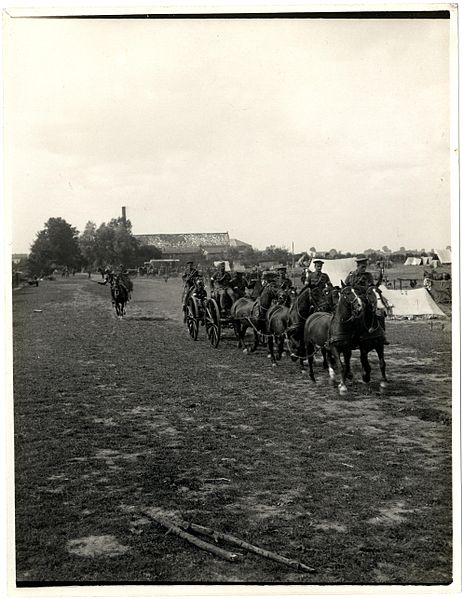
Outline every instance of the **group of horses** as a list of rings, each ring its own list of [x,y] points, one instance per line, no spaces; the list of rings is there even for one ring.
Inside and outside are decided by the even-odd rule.
[[[260,343],[266,343],[273,367],[284,353],[288,352],[293,361],[299,361],[301,370],[304,370],[304,361],[308,361],[310,380],[315,381],[313,366],[315,354],[320,351],[323,357],[323,367],[329,370],[330,380],[335,381],[337,370],[340,380],[338,387],[341,395],[347,394],[346,380],[353,379],[350,364],[352,352],[358,348],[362,367],[362,379],[367,384],[370,380],[371,367],[367,356],[374,349],[378,356],[381,375],[380,387],[387,387],[386,367],[384,356],[385,335],[379,319],[384,310],[380,293],[375,285],[370,287],[360,296],[353,287],[343,285],[339,288],[312,289],[305,286],[298,295],[293,290],[283,291],[271,282],[264,286],[257,299],[244,297],[237,299],[231,307],[230,314],[238,340],[238,346],[248,352],[254,352]],[[254,341],[250,348],[245,347],[244,337],[249,326],[253,329]]]

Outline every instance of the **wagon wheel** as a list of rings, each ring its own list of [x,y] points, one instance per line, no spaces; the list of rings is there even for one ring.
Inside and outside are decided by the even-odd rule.
[[[191,297],[188,302],[186,308],[186,322],[189,334],[192,339],[196,341],[198,337],[199,325],[200,314],[199,313],[199,305],[198,301],[195,297]]]
[[[221,336],[221,329],[220,312],[216,301],[211,297],[205,304],[205,322],[206,330],[209,341],[214,348],[218,346]]]

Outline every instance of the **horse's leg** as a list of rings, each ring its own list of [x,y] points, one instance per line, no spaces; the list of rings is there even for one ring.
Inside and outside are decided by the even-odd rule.
[[[334,384],[335,382],[336,375],[335,370],[336,366],[336,362],[331,352],[329,350],[328,353],[328,358],[329,362],[328,367],[330,379]]]
[[[322,348],[321,350],[323,358],[323,369],[328,369],[327,355],[327,351],[326,348]]]
[[[268,349],[269,353],[268,357],[270,357],[272,363],[272,367],[276,367],[277,366],[276,359],[274,351],[274,341],[273,336],[269,335],[267,342],[268,344]]]
[[[333,356],[335,360],[341,380],[338,386],[339,391],[340,395],[344,395],[348,393],[347,388],[345,381],[345,368],[343,364],[342,364],[340,352],[336,346],[333,346],[332,350]]]
[[[349,380],[353,380],[353,374],[351,370],[350,359],[351,361],[352,350],[349,348],[344,351],[345,371],[345,378]]]
[[[308,356],[309,376],[312,381],[315,382],[315,380],[313,368],[313,357],[314,351],[315,349],[313,344],[309,341],[306,345],[306,355]]]
[[[235,333],[238,339],[237,348],[241,349],[244,345],[243,340],[244,335],[242,332],[242,326],[240,321],[237,320],[233,322]]]
[[[254,341],[250,349],[251,354],[252,353],[256,351],[259,344],[259,334],[255,326],[253,326],[253,329]]]
[[[282,336],[281,335],[278,339],[278,348],[277,359],[280,360],[284,352],[284,337]]]
[[[386,365],[384,357],[384,344],[381,342],[376,345],[376,351],[378,356],[382,379],[380,383],[380,388],[385,388],[389,385],[386,376]]]
[[[360,349],[360,356],[362,367],[362,378],[363,382],[368,383],[370,380],[371,367],[368,360],[368,352],[366,348],[361,346]]]

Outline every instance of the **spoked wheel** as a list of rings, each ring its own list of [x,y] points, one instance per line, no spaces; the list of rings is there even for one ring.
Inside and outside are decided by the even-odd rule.
[[[220,311],[216,301],[212,297],[206,301],[205,308],[205,321],[206,331],[209,341],[214,348],[218,348],[217,347],[220,341],[221,335],[221,328]]]
[[[198,337],[200,315],[199,314],[199,305],[198,301],[195,297],[191,297],[188,302],[186,308],[186,322],[189,334],[192,339],[196,341]]]

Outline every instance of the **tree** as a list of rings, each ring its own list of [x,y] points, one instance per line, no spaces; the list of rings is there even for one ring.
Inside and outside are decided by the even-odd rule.
[[[314,255],[316,254],[316,248],[313,246],[312,246],[309,251]]]
[[[136,257],[140,247],[140,244],[132,234],[131,229],[131,222],[120,217],[112,220],[107,224],[103,222],[95,232],[96,262],[98,266],[112,265],[114,266],[121,263],[128,267],[136,266]]]
[[[283,264],[286,264],[292,261],[292,256],[290,252],[285,248],[278,247],[273,245],[266,247],[262,254],[263,259],[266,260],[279,262]]]
[[[150,245],[140,245],[134,256],[134,261],[136,266],[141,266],[145,262],[147,262],[152,259],[158,259],[162,257],[162,253],[161,250],[154,246]]]
[[[63,219],[59,217],[55,218],[50,218],[45,224],[44,229],[38,232],[36,239],[32,245],[29,257],[29,267],[32,274],[49,274],[54,268],[64,266],[73,267],[77,268],[80,264],[82,260],[78,242],[78,231]]]
[[[79,245],[83,260],[86,267],[89,270],[96,265],[97,259],[96,232],[96,225],[93,221],[88,221],[82,233],[79,238]]]
[[[334,259],[337,255],[338,253],[336,249],[334,248],[332,248],[328,253],[330,257]]]
[[[389,246],[385,245],[383,246],[382,247],[382,251],[386,254],[390,254],[391,252],[391,250],[387,247]]]

